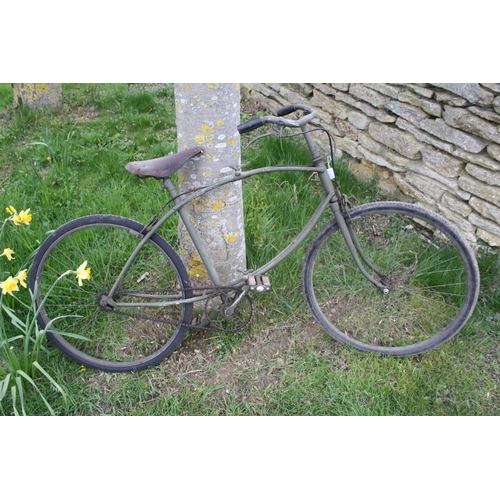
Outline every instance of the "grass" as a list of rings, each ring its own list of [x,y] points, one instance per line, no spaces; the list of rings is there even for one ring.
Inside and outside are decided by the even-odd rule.
[[[458,336],[437,350],[414,358],[397,359],[364,354],[336,343],[313,322],[303,301],[300,278],[304,247],[270,273],[273,291],[256,298],[254,323],[241,334],[234,335],[192,331],[179,349],[160,365],[136,374],[111,374],[85,370],[48,344],[39,361],[66,390],[68,402],[47,386],[48,400],[56,412],[65,415],[497,415],[500,410],[499,382],[500,312],[500,262],[498,252],[484,252],[479,259],[483,285],[477,310],[468,324]],[[31,254],[49,232],[68,220],[94,213],[118,214],[145,222],[165,203],[167,196],[156,181],[136,178],[122,168],[129,161],[164,155],[176,150],[175,114],[172,87],[108,84],[63,85],[64,108],[53,110],[12,109],[11,85],[0,84],[0,206],[31,207],[33,222],[22,235],[28,246],[15,257],[29,263]],[[315,187],[304,173],[251,178],[245,186],[248,257],[253,268],[283,247],[314,209]],[[244,162],[249,168],[270,162],[309,163],[291,144],[268,141],[244,154]],[[342,185],[355,203],[378,199],[374,186],[359,183],[343,165],[339,173]],[[27,413],[45,415],[48,410],[33,391],[25,401]],[[170,238],[175,237],[176,221],[163,233]]]

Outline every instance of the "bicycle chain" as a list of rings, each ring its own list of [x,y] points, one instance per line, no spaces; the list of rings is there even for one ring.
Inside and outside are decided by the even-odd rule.
[[[217,328],[212,326],[202,326],[202,322],[193,324],[178,322],[170,320],[153,317],[136,313],[127,313],[109,308],[102,308],[107,312],[123,316],[146,320],[155,321],[155,322],[179,326],[186,326],[191,329],[206,331],[212,331],[226,333],[237,333],[250,323],[253,315],[253,305],[250,297],[247,296],[251,307],[249,317],[245,324],[240,328],[233,330]],[[221,293],[224,291],[233,291],[241,293],[242,289],[235,287],[200,287],[198,288],[190,288],[184,290],[195,291],[204,291],[213,290],[214,292],[206,297],[206,301],[210,300],[216,293]],[[125,295],[133,295],[137,293],[158,293],[162,294],[181,291],[177,289],[164,289],[161,290],[122,291],[118,290],[118,294]],[[209,318],[207,322],[211,322]]]

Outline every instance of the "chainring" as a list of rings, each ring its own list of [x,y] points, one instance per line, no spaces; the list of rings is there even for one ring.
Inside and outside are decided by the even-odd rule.
[[[251,299],[247,294],[243,295],[232,311],[231,308],[234,303],[241,295],[241,290],[232,290],[230,291],[218,291],[209,296],[205,304],[205,315],[211,328],[217,331],[228,333],[235,333],[244,329],[251,321],[253,314],[253,304]]]

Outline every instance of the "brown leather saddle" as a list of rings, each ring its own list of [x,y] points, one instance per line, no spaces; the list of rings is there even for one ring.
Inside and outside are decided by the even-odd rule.
[[[144,177],[153,177],[157,179],[163,179],[178,171],[186,162],[198,154],[202,153],[204,149],[197,147],[184,150],[177,153],[154,159],[142,161],[130,162],[125,167],[128,171],[136,175]]]

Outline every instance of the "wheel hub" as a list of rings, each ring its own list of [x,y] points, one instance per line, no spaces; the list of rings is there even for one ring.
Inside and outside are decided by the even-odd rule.
[[[109,300],[108,292],[103,292],[97,296],[97,304],[99,308],[100,309],[104,311],[109,312],[113,310],[113,308],[109,305],[108,298]]]

